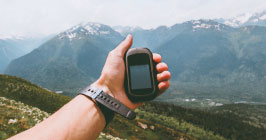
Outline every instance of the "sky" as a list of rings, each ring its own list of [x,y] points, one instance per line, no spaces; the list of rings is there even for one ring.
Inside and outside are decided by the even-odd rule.
[[[65,30],[73,26],[82,22],[96,22],[114,26],[114,25],[131,26],[139,26],[146,29],[155,28],[161,25],[171,26],[171,25],[194,19],[232,18],[233,17],[245,13],[251,13],[260,12],[266,9],[266,0],[0,0],[0,35],[26,36],[35,35],[45,35],[54,34]]]

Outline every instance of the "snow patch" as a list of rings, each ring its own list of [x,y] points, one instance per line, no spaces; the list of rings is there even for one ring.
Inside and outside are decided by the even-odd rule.
[[[67,34],[68,37],[71,41],[73,37],[74,39],[76,37],[76,33],[69,33],[71,34]]]
[[[98,28],[94,28],[90,25],[86,25],[86,26],[83,27],[88,31],[88,33],[93,35],[98,33],[97,29],[98,31]]]
[[[80,35],[78,38],[78,31],[86,34],[87,35],[105,35],[110,34],[110,31],[109,30],[104,28],[101,24],[97,23],[94,23],[90,22],[88,23],[82,23],[71,28],[65,32],[62,33],[58,35],[59,39],[61,39],[65,37],[69,38],[70,41],[74,39],[74,38],[81,39]]]
[[[261,20],[266,20],[266,14],[260,17],[258,18]]]
[[[240,25],[234,22],[228,21],[226,21],[223,23],[232,27],[236,27]]]
[[[233,27],[237,27],[249,21],[253,15],[249,13],[244,13],[246,14],[241,14],[241,15],[234,17],[236,18],[226,20],[224,23],[225,24]]]
[[[213,28],[220,31],[221,29],[221,28],[220,24],[215,24],[215,25],[203,23],[193,22],[195,23],[194,26],[191,27],[194,29],[195,32],[195,29],[208,29]]]
[[[206,29],[211,28],[211,25],[207,24],[203,24],[205,23],[201,24],[198,24],[193,26],[192,25],[193,29],[200,28],[205,28]]]
[[[193,22],[192,20],[192,24],[198,24],[202,23],[198,20],[194,20]]]
[[[237,16],[234,20],[233,18],[233,22],[237,22],[241,24],[242,24],[248,21],[252,15],[253,14],[248,13],[244,13],[246,14],[243,14],[239,16]]]

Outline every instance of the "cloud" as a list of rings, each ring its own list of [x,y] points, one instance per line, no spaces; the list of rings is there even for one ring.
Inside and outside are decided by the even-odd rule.
[[[154,28],[161,25],[168,25],[168,26],[188,20],[204,18],[228,18],[247,12],[253,13],[264,10],[266,9],[266,4],[265,0],[185,0],[111,0],[41,0],[2,0],[0,3],[0,34],[26,35],[33,34],[48,34],[60,32],[78,23],[88,21],[104,23],[104,24],[111,25],[140,26],[146,28]]]

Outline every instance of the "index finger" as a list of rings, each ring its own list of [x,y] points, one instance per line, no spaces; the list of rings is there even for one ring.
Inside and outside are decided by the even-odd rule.
[[[155,63],[160,63],[162,59],[160,55],[156,53],[153,53],[153,59]]]

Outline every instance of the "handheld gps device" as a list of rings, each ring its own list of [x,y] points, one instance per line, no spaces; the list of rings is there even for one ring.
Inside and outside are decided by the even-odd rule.
[[[150,50],[146,48],[134,48],[128,50],[125,55],[124,62],[125,60],[125,88],[127,95],[132,102],[138,102],[151,100],[158,96],[158,91],[158,82],[157,82],[155,65],[152,54]]]

